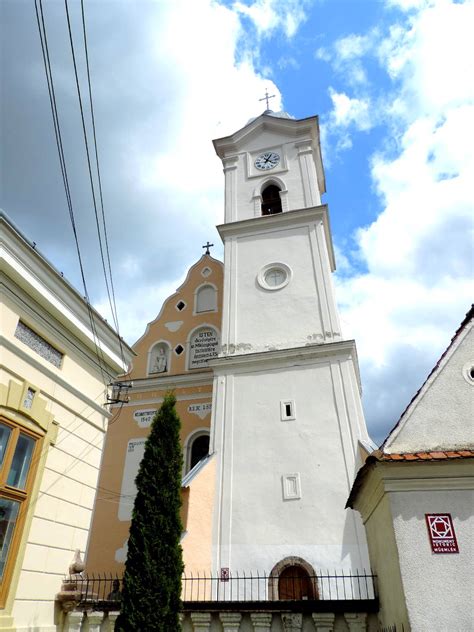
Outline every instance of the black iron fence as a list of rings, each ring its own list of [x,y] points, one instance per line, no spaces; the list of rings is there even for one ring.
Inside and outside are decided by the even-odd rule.
[[[298,574],[282,575],[243,573],[234,572],[223,577],[207,574],[183,575],[182,582],[182,598],[184,602],[221,601],[251,602],[272,601],[286,601],[347,600],[362,600],[375,599],[376,595],[375,575],[364,572],[360,573],[338,572],[328,573],[320,573],[316,575]]]
[[[304,574],[283,574],[279,576],[265,573],[226,573],[218,576],[206,573],[186,574],[182,576],[182,601],[195,603],[226,602],[271,602],[362,601],[368,601],[377,599],[376,584],[376,577],[373,573],[335,571],[312,575]],[[80,575],[66,580],[67,590],[75,593],[80,605],[97,607],[102,610],[120,609],[123,584],[123,577],[108,575]]]

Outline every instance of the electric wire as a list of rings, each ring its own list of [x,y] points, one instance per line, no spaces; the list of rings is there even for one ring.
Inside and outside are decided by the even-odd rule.
[[[54,82],[49,52],[42,0],[35,0],[35,9],[39,35],[45,71],[56,142],[65,192],[80,270],[92,334],[103,382],[106,389],[107,383],[113,376],[107,371],[101,348],[99,343],[93,315],[89,298],[75,220],[72,200],[62,138],[61,129],[54,87]]]
[[[68,0],[64,0],[68,29],[69,40],[74,70],[75,80],[81,118],[83,136],[86,154],[89,178],[92,197],[95,220],[98,238],[100,255],[109,304],[116,329],[118,328],[116,314],[112,300],[108,277],[105,263],[104,248],[102,241],[94,180],[93,175],[87,130],[85,120],[84,109],[79,79],[70,17],[69,10]],[[88,70],[89,87],[90,85],[90,74]],[[103,215],[103,220],[105,225],[105,215]],[[90,99],[92,104],[92,99],[90,94]],[[86,62],[87,67],[88,69],[88,62]]]
[[[84,0],[81,0],[81,10],[83,33],[85,55],[88,87],[94,147],[99,195],[105,246],[109,275],[112,298],[113,310],[111,304],[111,311],[115,326],[119,339],[120,350],[123,363],[125,365],[122,342],[120,335],[120,331],[116,301],[109,247],[107,226],[105,214],[101,175],[99,161],[95,120],[90,73],[89,59],[84,6]]]

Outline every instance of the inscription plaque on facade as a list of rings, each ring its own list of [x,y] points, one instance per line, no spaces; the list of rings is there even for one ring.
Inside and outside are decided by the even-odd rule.
[[[120,521],[127,521],[131,520],[132,512],[134,501],[137,491],[135,484],[135,479],[138,473],[140,463],[143,458],[146,438],[136,438],[128,441],[125,459],[125,463],[122,480],[121,491],[118,510],[118,517]]]
[[[189,368],[201,368],[206,365],[209,360],[217,357],[218,355],[219,341],[217,333],[213,328],[202,328],[194,333],[190,341],[190,355]]]
[[[212,402],[204,403],[194,404],[188,405],[188,412],[197,415],[200,419],[204,419],[212,410]]]
[[[454,553],[459,553],[459,550],[455,534],[453,522],[450,513],[444,514],[425,514],[425,517],[429,535],[432,551],[432,552],[437,554]]]
[[[135,422],[136,422],[140,428],[145,428],[150,427],[154,416],[157,411],[154,409],[149,409],[145,410],[138,410],[133,413],[133,417]]]

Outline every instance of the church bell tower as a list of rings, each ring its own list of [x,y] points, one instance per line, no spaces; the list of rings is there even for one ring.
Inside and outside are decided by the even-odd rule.
[[[216,460],[216,484],[213,532],[213,570],[274,572],[290,560],[300,559],[308,570],[369,568],[364,530],[357,515],[344,509],[359,462],[360,443],[369,442],[360,400],[360,381],[355,343],[342,336],[331,276],[335,263],[327,205],[320,203],[325,186],[317,116],[296,120],[283,113],[275,114],[267,111],[230,136],[213,141],[215,149],[223,164],[225,179],[225,223],[217,227],[225,245],[222,349],[219,358],[210,363],[215,373],[211,449]]]

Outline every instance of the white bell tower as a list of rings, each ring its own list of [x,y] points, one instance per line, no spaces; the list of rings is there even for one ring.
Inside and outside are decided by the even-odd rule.
[[[360,400],[360,383],[355,343],[342,337],[331,277],[335,264],[327,206],[320,203],[325,189],[317,116],[295,121],[286,115],[265,112],[233,135],[213,141],[217,153],[222,160],[225,174],[225,223],[217,227],[225,245],[224,297],[221,356],[211,363],[215,372],[211,450],[215,455],[217,468],[213,532],[213,571],[228,567],[231,572],[273,571],[282,561],[297,557],[312,569],[359,569],[369,567],[364,531],[357,515],[344,509],[359,462],[360,441],[369,442]]]

